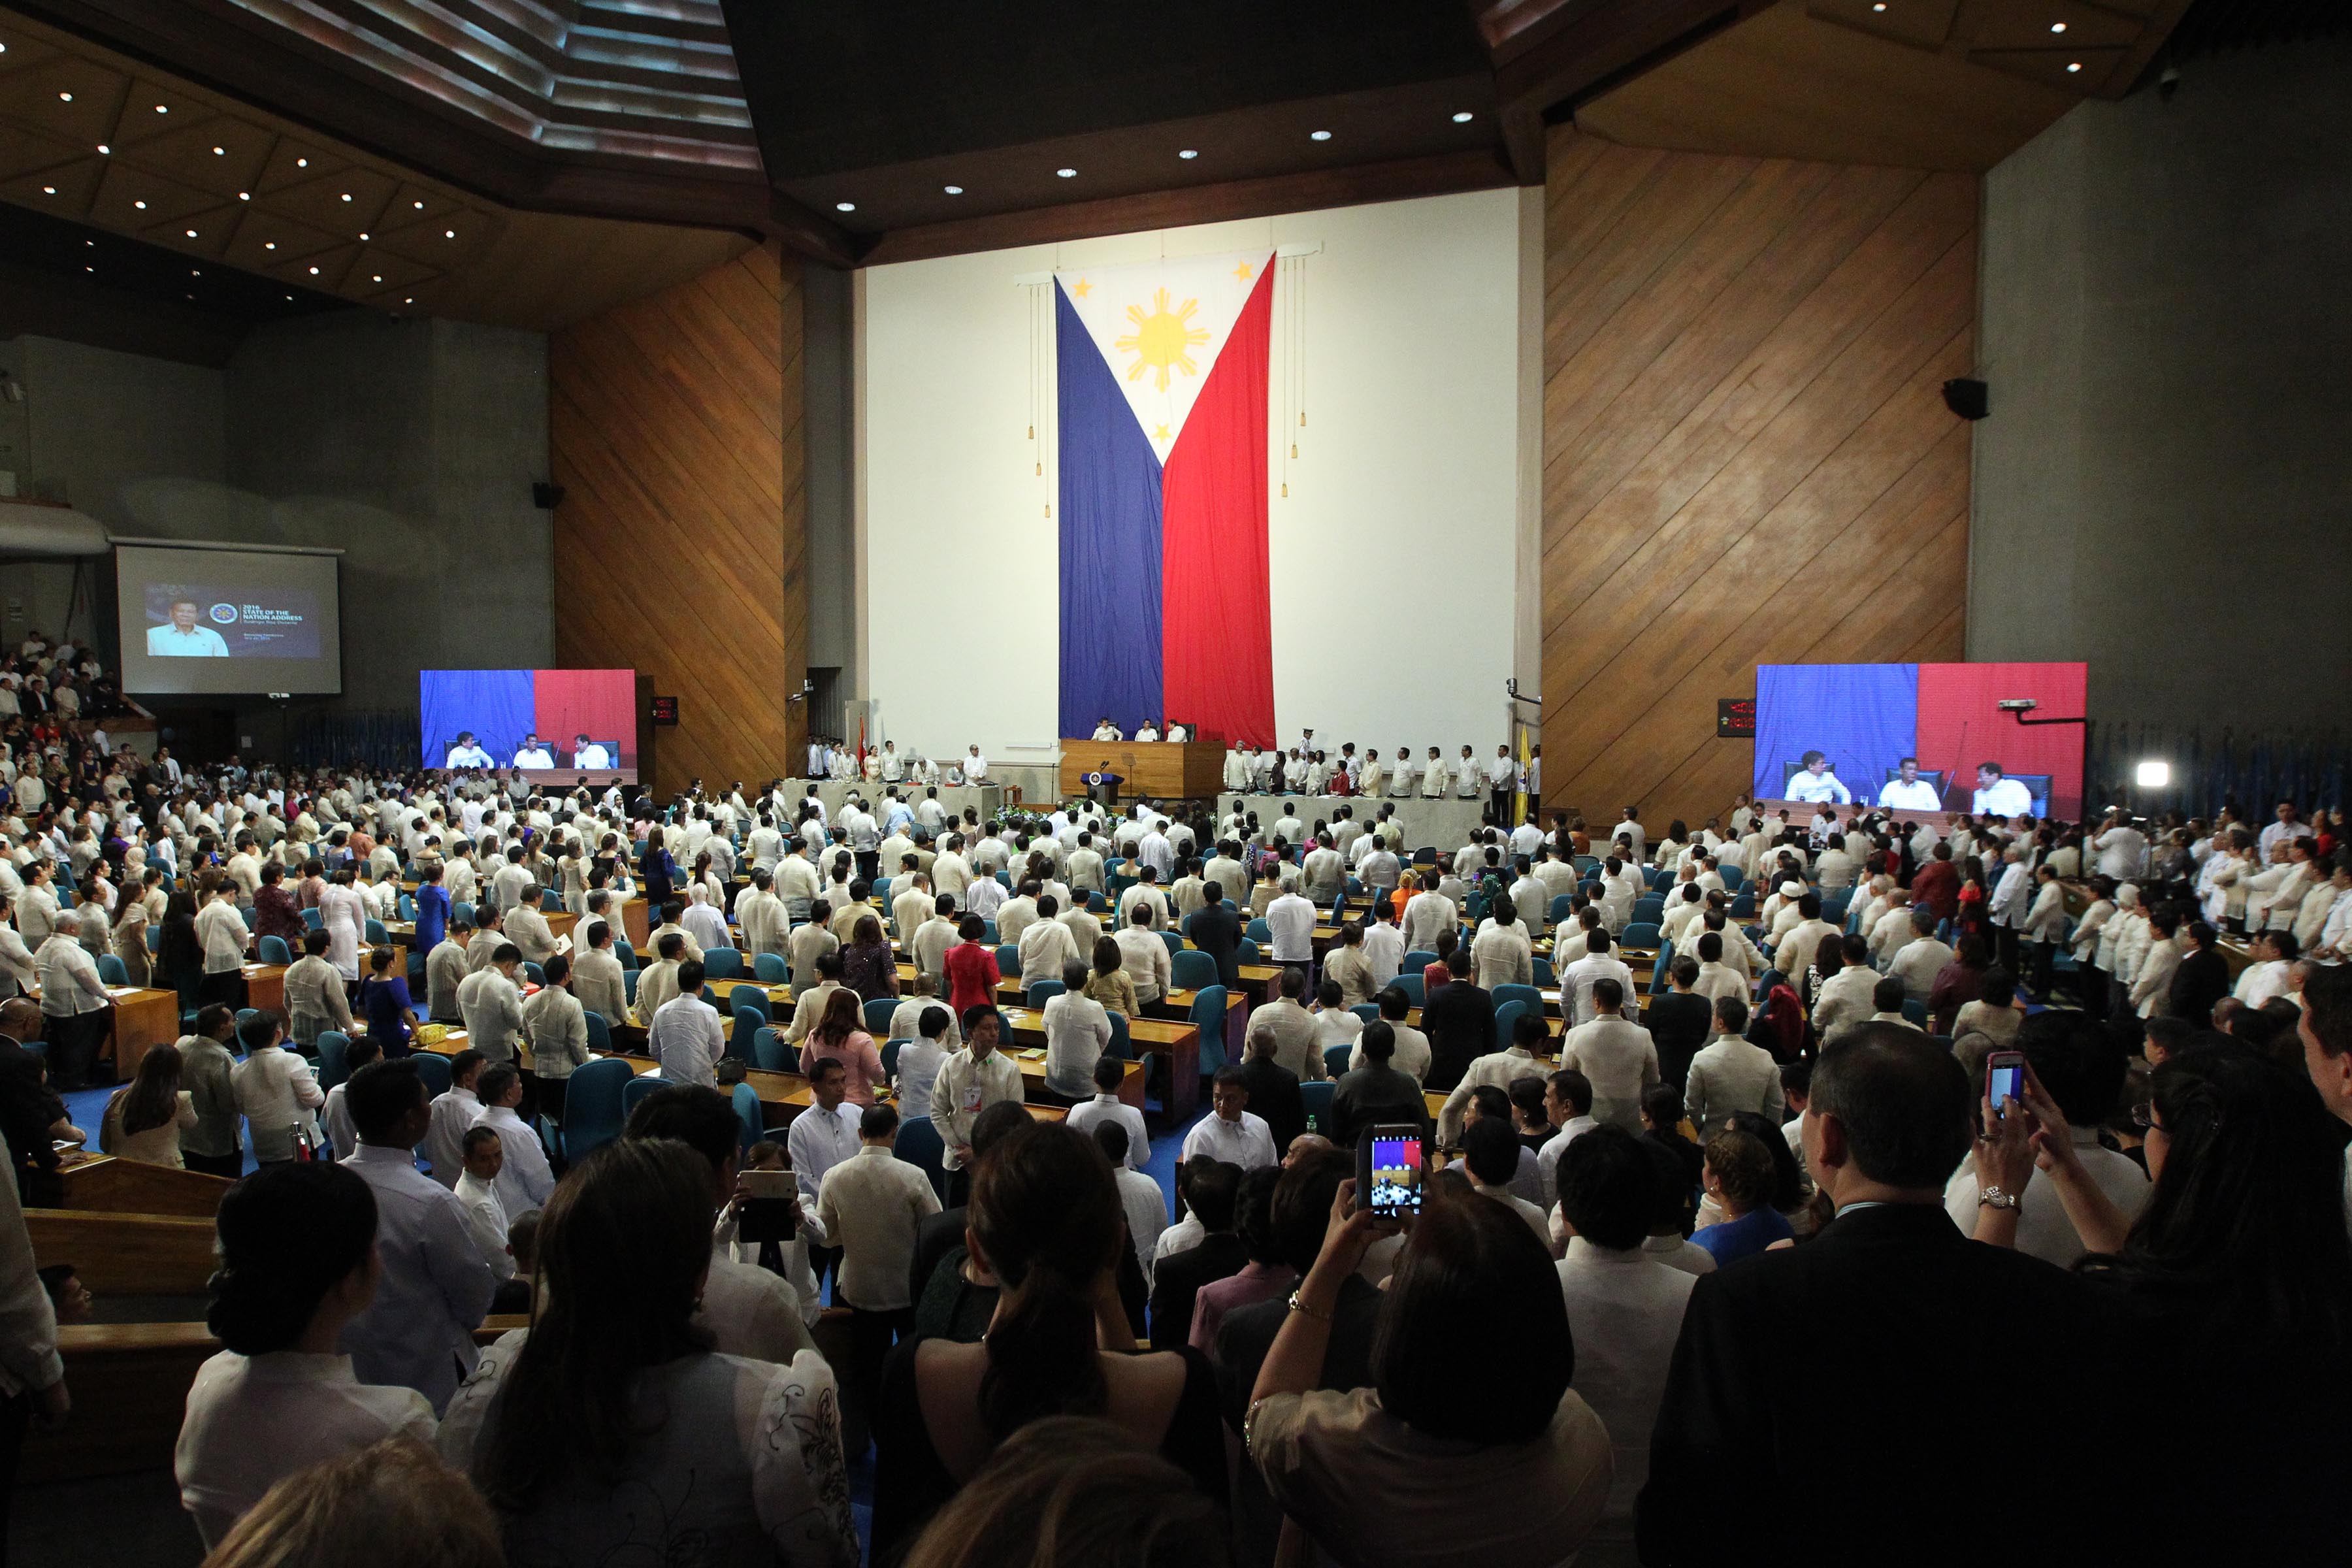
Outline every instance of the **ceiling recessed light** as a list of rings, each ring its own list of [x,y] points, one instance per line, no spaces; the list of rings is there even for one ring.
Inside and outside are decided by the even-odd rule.
[[[342,193],[341,195],[341,200],[346,203],[352,202],[353,198],[350,193]]]
[[[199,232],[192,227],[184,231],[186,237],[194,238],[199,237]]]
[[[191,276],[200,278],[202,275],[200,268],[191,268]]]
[[[958,195],[963,194],[963,187],[956,184],[950,184],[943,187],[945,194],[952,195]]]
[[[163,104],[158,104],[154,106],[154,111],[159,114],[163,114],[168,112],[168,107]]]
[[[57,194],[57,188],[53,185],[45,185],[43,189],[44,195],[54,195]]]
[[[1063,178],[1075,178],[1078,172],[1074,168],[1065,167],[1056,170],[1057,176]]]
[[[1465,110],[1454,112],[1452,119],[1454,123],[1466,123],[1473,120],[1474,116],[1471,111]]]
[[[1885,0],[1876,0],[1872,8],[1875,12],[1884,13],[1887,7]]]
[[[454,239],[456,237],[454,229],[445,230],[445,239]]]
[[[1183,160],[1193,160],[1199,156],[1198,151],[1193,149],[1180,150],[1178,156]]]
[[[2083,68],[2080,62],[2070,62],[2066,68],[2069,73],[2079,73]]]
[[[311,266],[308,270],[310,275],[314,276],[318,276],[320,272],[320,268],[316,266]]]
[[[371,237],[369,233],[365,232],[362,232],[358,237],[360,240],[364,241],[370,240]]]
[[[274,251],[277,247],[276,242],[265,242],[265,249]]]
[[[835,204],[837,211],[845,213],[856,211],[856,206],[854,203],[845,201]]]
[[[69,102],[73,101],[73,94],[69,91],[60,91],[58,95],[61,101]]]
[[[2067,30],[2067,24],[2062,21],[2051,24],[2050,31],[2054,34],[2062,34]]]
[[[297,164],[298,168],[307,168],[308,164],[307,157],[301,157],[297,159]]]
[[[376,283],[381,283],[384,280],[381,275],[373,275],[373,281]]]
[[[86,265],[85,271],[94,273],[94,267]]]
[[[1332,133],[1327,130],[1318,130],[1310,132],[1310,140],[1318,142],[1325,142],[1330,140]]]
[[[187,300],[192,301],[194,298],[194,294],[192,292],[187,294],[184,297]]]
[[[284,297],[289,302],[292,302],[295,297],[289,294]]]
[[[215,145],[212,150],[215,155],[219,156],[225,156],[225,148]]]
[[[413,201],[413,208],[416,210],[422,210],[425,204],[420,200]]]
[[[97,152],[102,155],[110,154],[110,147],[107,144],[97,144]]]
[[[134,207],[139,210],[145,210],[148,205],[143,199],[139,200],[134,200]]]
[[[404,299],[404,304],[413,304],[414,300],[413,297]]]
[[[95,239],[86,239],[85,243],[87,247],[95,247]]]
[[[237,198],[241,201],[249,201],[250,197],[249,193],[244,192],[240,192]]]

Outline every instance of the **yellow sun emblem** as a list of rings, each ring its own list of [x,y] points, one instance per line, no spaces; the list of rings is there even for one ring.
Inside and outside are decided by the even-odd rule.
[[[1156,291],[1151,313],[1147,315],[1141,306],[1129,305],[1125,313],[1137,330],[1115,341],[1115,347],[1139,356],[1127,372],[1127,380],[1138,380],[1148,369],[1156,373],[1155,390],[1165,391],[1169,385],[1171,366],[1191,376],[1199,373],[1187,350],[1208,342],[1209,331],[1189,325],[1198,307],[1197,300],[1187,299],[1174,312],[1169,309],[1170,294],[1164,287]]]

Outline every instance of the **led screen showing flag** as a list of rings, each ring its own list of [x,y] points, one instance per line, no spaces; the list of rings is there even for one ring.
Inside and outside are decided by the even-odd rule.
[[[1181,723],[1230,743],[1271,744],[1275,738],[1267,536],[1267,395],[1274,255],[1264,250],[1055,274],[1059,436],[1061,733],[1088,735],[1104,714],[1129,733],[1147,720]]]

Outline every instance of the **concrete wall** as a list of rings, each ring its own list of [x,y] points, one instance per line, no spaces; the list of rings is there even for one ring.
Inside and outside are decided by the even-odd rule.
[[[2352,40],[2192,60],[2170,102],[2147,90],[2119,103],[2086,102],[1990,173],[1984,188],[1979,345],[1993,412],[1976,427],[1968,653],[1971,660],[2088,659],[2093,717],[2245,729],[2352,722],[2352,692],[2337,676],[2352,658],[2352,622],[2340,610],[2352,575],[2342,543],[2352,479],[2352,315],[2343,293],[2352,268]]]
[[[25,382],[28,459],[21,490],[70,502],[118,534],[341,548],[345,706],[361,710],[414,708],[419,668],[542,666],[552,660],[551,515],[533,507],[530,485],[547,477],[546,342],[541,334],[352,311],[255,328],[220,369],[27,334],[0,343],[0,366]],[[0,600],[24,605],[0,630],[18,634],[30,623],[58,636],[68,567],[0,565]],[[282,755],[288,709],[240,703],[237,725],[257,749]],[[96,563],[100,646],[113,639],[111,563]]]
[[[803,414],[807,521],[806,581],[809,602],[808,664],[843,669],[842,692],[861,691],[862,670],[857,654],[858,614],[856,543],[855,535],[853,439],[854,374],[853,273],[806,264],[802,267]],[[827,725],[840,721],[838,712],[822,717]]]
[[[419,668],[536,667],[551,659],[551,550],[549,514],[533,506],[530,483],[546,479],[548,412],[543,336],[440,321],[398,321],[354,312],[256,331],[228,367],[230,483],[269,500],[253,539],[341,548],[345,702],[357,710],[413,707]]]

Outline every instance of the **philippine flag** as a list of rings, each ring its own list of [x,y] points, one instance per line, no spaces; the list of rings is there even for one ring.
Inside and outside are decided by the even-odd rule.
[[[1234,744],[1271,745],[1275,738],[1267,538],[1267,396],[1274,255],[1261,251],[1055,273],[1060,518],[1060,721],[1064,736],[1088,736],[1105,713],[1129,733],[1147,720],[1196,726],[1196,734]]]

